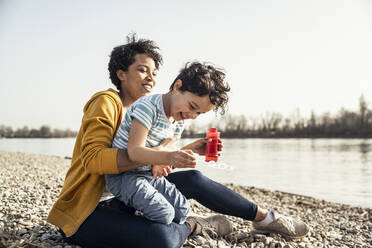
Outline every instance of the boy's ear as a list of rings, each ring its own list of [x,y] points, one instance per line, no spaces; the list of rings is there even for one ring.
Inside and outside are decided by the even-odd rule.
[[[173,86],[173,90],[172,88],[173,91],[178,91],[178,90],[182,85],[182,80],[178,79],[178,81],[177,79]]]
[[[120,69],[116,71],[116,76],[117,74],[118,79],[122,81],[126,79],[126,73]]]

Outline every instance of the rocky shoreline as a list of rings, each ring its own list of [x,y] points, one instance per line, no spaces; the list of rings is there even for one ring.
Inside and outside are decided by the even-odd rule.
[[[234,224],[234,233],[216,241],[207,237],[198,236],[187,240],[184,247],[219,247],[267,247],[271,248],[280,247],[299,247],[303,248],[314,247],[372,247],[372,209],[364,208],[329,202],[305,196],[276,191],[272,191],[251,187],[245,187],[229,184],[227,186],[247,198],[255,202],[263,208],[272,209],[286,215],[299,217],[311,226],[311,233],[306,237],[296,240],[287,240],[279,235],[272,235],[266,236],[253,233],[251,222],[235,217],[227,216]],[[71,160],[55,156],[37,155],[0,151],[0,247],[45,247],[74,248],[64,242],[61,236],[55,227],[49,224],[45,220],[52,205],[60,192],[66,172]],[[192,209],[195,214],[206,216],[214,213],[192,200]]]

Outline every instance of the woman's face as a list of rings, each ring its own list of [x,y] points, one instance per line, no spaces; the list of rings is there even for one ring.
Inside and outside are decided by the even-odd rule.
[[[136,54],[134,63],[129,66],[127,72],[121,71],[123,70],[118,70],[117,75],[121,82],[121,96],[123,101],[123,105],[127,107],[139,98],[150,93],[156,84],[155,78],[157,73],[157,71],[154,60],[150,57],[145,54]]]

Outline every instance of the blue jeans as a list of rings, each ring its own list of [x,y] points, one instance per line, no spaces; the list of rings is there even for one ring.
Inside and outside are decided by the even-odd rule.
[[[123,202],[128,206],[130,206],[143,213],[144,217],[152,221],[167,224],[174,222],[181,224],[185,222],[190,210],[190,204],[186,197],[182,195],[173,183],[170,183],[165,177],[154,179],[151,171],[130,171],[125,173],[112,175],[105,175],[106,184],[111,193],[117,198]]]
[[[85,247],[112,247],[145,248],[149,247],[170,248],[176,248],[181,247],[190,233],[190,227],[188,223],[178,224],[173,222],[168,225],[150,221],[145,218],[134,215],[134,209],[126,206],[120,201],[116,199],[112,199],[100,203],[90,216],[84,221],[75,234],[67,238],[68,243],[76,244]],[[186,171],[175,172],[167,176],[168,181],[175,184],[179,191],[189,199],[194,199],[206,207],[216,212],[243,218],[247,220],[254,220],[257,212],[257,206],[240,195],[224,186],[211,180],[195,169]]]

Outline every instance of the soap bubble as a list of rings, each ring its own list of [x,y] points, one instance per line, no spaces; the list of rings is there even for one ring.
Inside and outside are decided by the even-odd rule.
[[[197,160],[197,164],[203,166],[209,167],[215,169],[221,170],[230,171],[234,170],[234,167],[227,164],[223,162],[216,162],[212,160],[213,161],[206,162],[204,159],[204,157],[196,154],[194,154]]]

